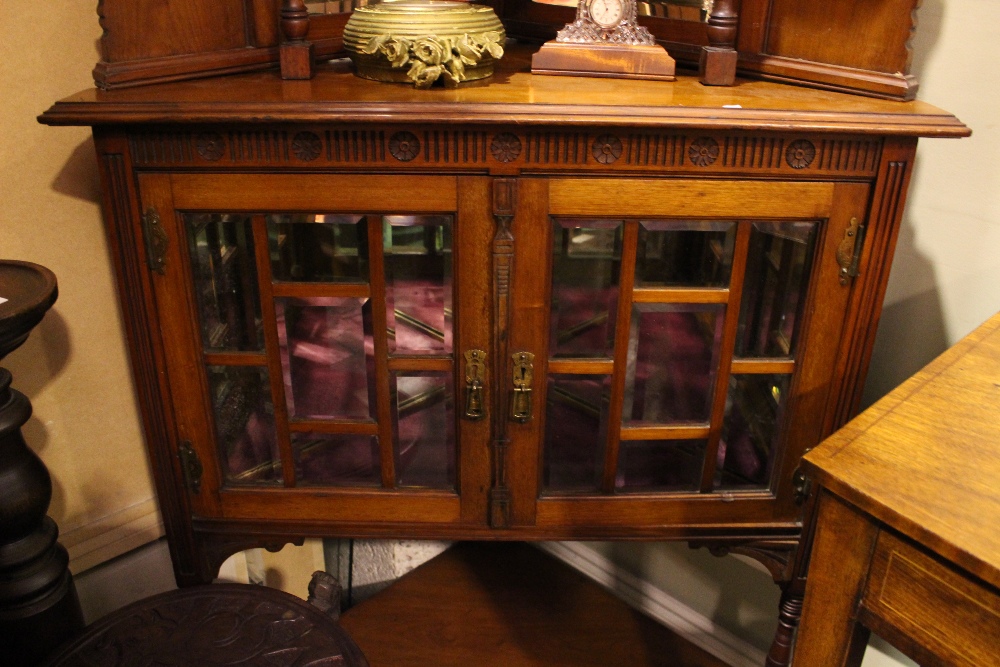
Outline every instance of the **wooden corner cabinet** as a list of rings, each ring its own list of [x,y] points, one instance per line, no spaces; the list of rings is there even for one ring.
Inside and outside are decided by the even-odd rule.
[[[854,414],[872,343],[919,136],[964,137],[969,130],[952,116],[923,103],[886,101],[745,80],[732,89],[706,88],[690,76],[673,83],[531,76],[527,50],[514,48],[493,79],[454,90],[423,91],[356,78],[344,61],[322,65],[311,81],[284,81],[273,71],[110,91],[88,90],[57,103],[40,118],[45,124],[93,126],[103,185],[103,202],[149,447],[178,579],[181,584],[210,580],[230,553],[253,546],[275,546],[306,536],[403,537],[494,540],[587,539],[685,540],[720,553],[739,550],[763,561],[781,585],[792,581],[802,526],[800,456]]]

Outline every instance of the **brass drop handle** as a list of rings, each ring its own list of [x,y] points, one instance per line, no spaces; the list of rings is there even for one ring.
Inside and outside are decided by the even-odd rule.
[[[483,388],[485,381],[485,351],[473,349],[465,352],[466,365],[465,370],[465,417],[470,420],[481,420],[485,415],[483,400]]]
[[[527,352],[517,352],[512,355],[513,364],[512,377],[513,388],[511,402],[511,419],[519,423],[527,423],[532,417],[532,396],[533,364],[534,354]]]

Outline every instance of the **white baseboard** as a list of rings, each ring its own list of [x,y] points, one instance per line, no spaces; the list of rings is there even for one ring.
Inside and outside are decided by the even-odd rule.
[[[564,562],[613,593],[634,608],[644,613],[688,641],[734,667],[760,667],[766,661],[766,654],[755,646],[736,636],[649,582],[643,580],[623,570],[605,557],[583,544],[571,542],[543,542],[536,544],[539,548]]]
[[[158,539],[164,535],[164,528],[155,498],[149,498],[112,514],[98,518],[90,522],[61,532],[59,540],[68,551],[70,556],[70,570],[75,575],[93,567]]]

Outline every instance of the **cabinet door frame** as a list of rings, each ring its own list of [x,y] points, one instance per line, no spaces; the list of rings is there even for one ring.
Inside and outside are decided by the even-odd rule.
[[[730,535],[765,529],[796,531],[800,513],[792,480],[802,453],[822,438],[828,398],[836,395],[841,380],[837,366],[839,345],[855,286],[840,284],[836,251],[853,219],[865,220],[870,189],[868,184],[804,181],[552,177],[520,180],[520,191],[531,193],[514,221],[515,255],[511,351],[524,350],[535,354],[535,417],[527,424],[511,424],[512,455],[531,465],[530,473],[521,472],[514,490],[514,511],[540,530],[594,534],[631,526],[630,535],[687,536],[717,533],[723,524]],[[748,223],[755,220],[819,222],[786,414],[794,416],[784,424],[784,434],[767,489],[682,493],[544,493],[542,485],[547,384],[549,372],[548,309],[552,299],[551,222],[552,217],[604,219],[722,219]],[[727,303],[727,321],[739,317],[739,293]],[[630,293],[632,277],[621,276],[620,293]],[[614,382],[622,384],[624,373],[615,363]],[[611,409],[610,425],[620,421],[620,410]]]
[[[486,520],[485,490],[489,481],[488,443],[489,419],[470,421],[459,417],[465,377],[462,353],[467,349],[490,350],[490,326],[486,294],[489,283],[489,242],[492,225],[487,206],[490,185],[486,178],[453,176],[306,174],[139,173],[138,184],[142,211],[156,209],[166,236],[165,271],[150,275],[161,321],[168,395],[164,397],[177,428],[174,450],[189,441],[204,467],[200,491],[188,493],[194,515],[206,518],[291,522],[316,521],[394,525],[481,526]],[[257,216],[257,265],[268,261],[268,247],[260,243],[264,212],[286,213],[445,214],[453,215],[453,342],[451,358],[455,427],[455,490],[381,488],[299,487],[276,486],[272,488],[225,487],[217,454],[198,315],[193,292],[184,214],[192,212],[244,213]],[[280,444],[285,485],[292,465],[290,444]],[[265,341],[265,363],[274,356],[275,340]],[[388,410],[382,397],[377,421],[384,423]],[[382,377],[388,372],[388,359],[376,359]],[[261,290],[262,312],[270,305],[267,291]],[[489,381],[485,383],[484,405],[490,405]],[[275,403],[275,413],[281,418],[286,406]],[[283,382],[271,369],[270,385]]]

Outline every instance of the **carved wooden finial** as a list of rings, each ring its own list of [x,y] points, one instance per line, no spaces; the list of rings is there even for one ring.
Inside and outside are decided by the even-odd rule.
[[[738,53],[735,48],[739,19],[734,0],[715,0],[707,24],[707,32],[710,45],[702,48],[699,71],[701,82],[706,85],[734,85]]]
[[[281,17],[280,24],[284,39],[280,47],[280,61],[282,78],[299,80],[313,78],[313,45],[305,39],[309,28],[309,14],[304,0],[282,0]]]

